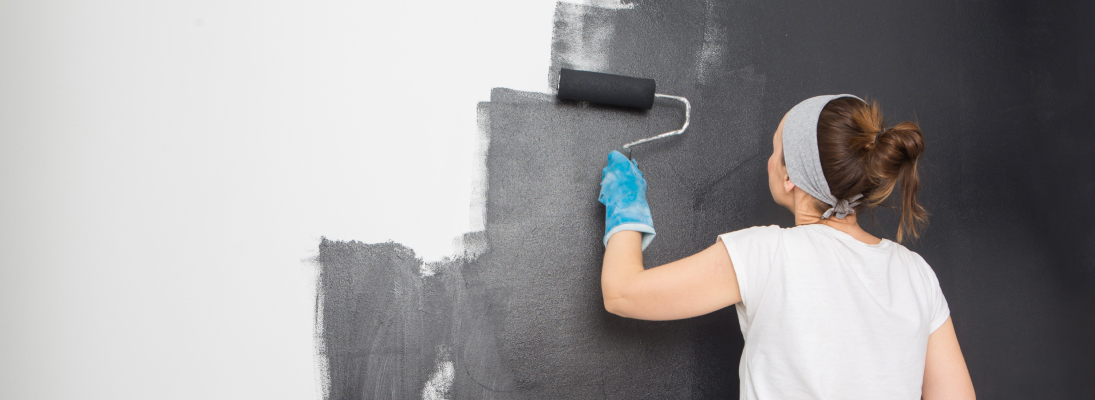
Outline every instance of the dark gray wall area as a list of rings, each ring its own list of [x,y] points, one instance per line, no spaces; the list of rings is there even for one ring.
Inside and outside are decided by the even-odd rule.
[[[685,135],[639,148],[633,153],[649,182],[649,199],[659,236],[644,254],[649,267],[681,258],[712,244],[717,234],[756,225],[793,225],[791,214],[775,205],[767,192],[765,165],[773,131],[784,113],[798,101],[817,94],[851,93],[879,100],[892,123],[917,119],[925,133],[926,151],[920,163],[923,201],[933,221],[921,240],[907,245],[930,262],[940,279],[979,397],[996,399],[1095,398],[1095,347],[1090,340],[1095,328],[1095,218],[1089,209],[1095,197],[1095,109],[1095,2],[868,2],[826,3],[767,1],[694,2],[638,1],[633,9],[612,10],[562,3],[557,6],[550,82],[562,66],[657,79],[659,92],[687,96],[693,103],[693,125]],[[628,141],[675,128],[683,121],[680,107],[660,100],[649,113],[556,101],[552,95],[497,89],[478,109],[484,134],[489,136],[486,231],[467,235],[468,254],[424,267],[411,250],[394,243],[323,242],[320,246],[320,286],[317,301],[318,335],[327,370],[327,398],[419,398],[442,364],[450,363],[454,371],[446,398],[736,398],[741,336],[732,308],[680,322],[644,322],[615,317],[602,310],[599,285],[604,210],[596,201],[600,171],[607,152]],[[868,231],[893,238],[896,214],[884,208],[863,219]]]

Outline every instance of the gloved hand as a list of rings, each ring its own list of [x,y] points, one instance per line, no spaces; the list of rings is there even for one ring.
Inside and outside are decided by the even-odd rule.
[[[617,232],[626,230],[642,232],[642,249],[645,250],[655,236],[650,210],[645,197],[646,189],[646,182],[634,161],[630,160],[618,151],[612,151],[608,156],[606,167],[602,171],[601,189],[598,200],[606,206],[605,234],[603,240],[606,246],[611,236]]]

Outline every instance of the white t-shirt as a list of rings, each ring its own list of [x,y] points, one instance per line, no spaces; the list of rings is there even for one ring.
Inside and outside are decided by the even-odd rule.
[[[868,245],[834,228],[818,224],[782,229],[777,226],[754,227],[721,235],[736,272],[742,300],[736,307],[745,344],[739,367],[740,399],[920,399],[928,338],[949,317],[949,309],[934,272],[920,256],[901,245],[885,239],[875,245]]]

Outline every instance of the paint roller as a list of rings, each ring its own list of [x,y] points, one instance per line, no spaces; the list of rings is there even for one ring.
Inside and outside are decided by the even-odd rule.
[[[681,128],[654,136],[634,141],[623,145],[624,149],[628,150],[629,159],[631,147],[638,145],[681,134],[689,127],[691,107],[689,101],[684,97],[655,93],[656,85],[653,79],[640,78],[596,72],[561,68],[557,97],[562,100],[586,101],[591,103],[638,109],[652,109],[655,97],[676,100],[682,102],[685,107],[685,121]]]

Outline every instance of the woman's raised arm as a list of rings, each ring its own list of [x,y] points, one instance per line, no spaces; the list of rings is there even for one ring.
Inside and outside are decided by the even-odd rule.
[[[739,302],[740,296],[736,275],[730,258],[721,239],[707,249],[683,259],[647,270],[642,266],[641,235],[637,231],[621,231],[611,236],[607,245],[602,270],[602,291],[606,310],[619,316],[647,320],[675,320],[703,315]]]

